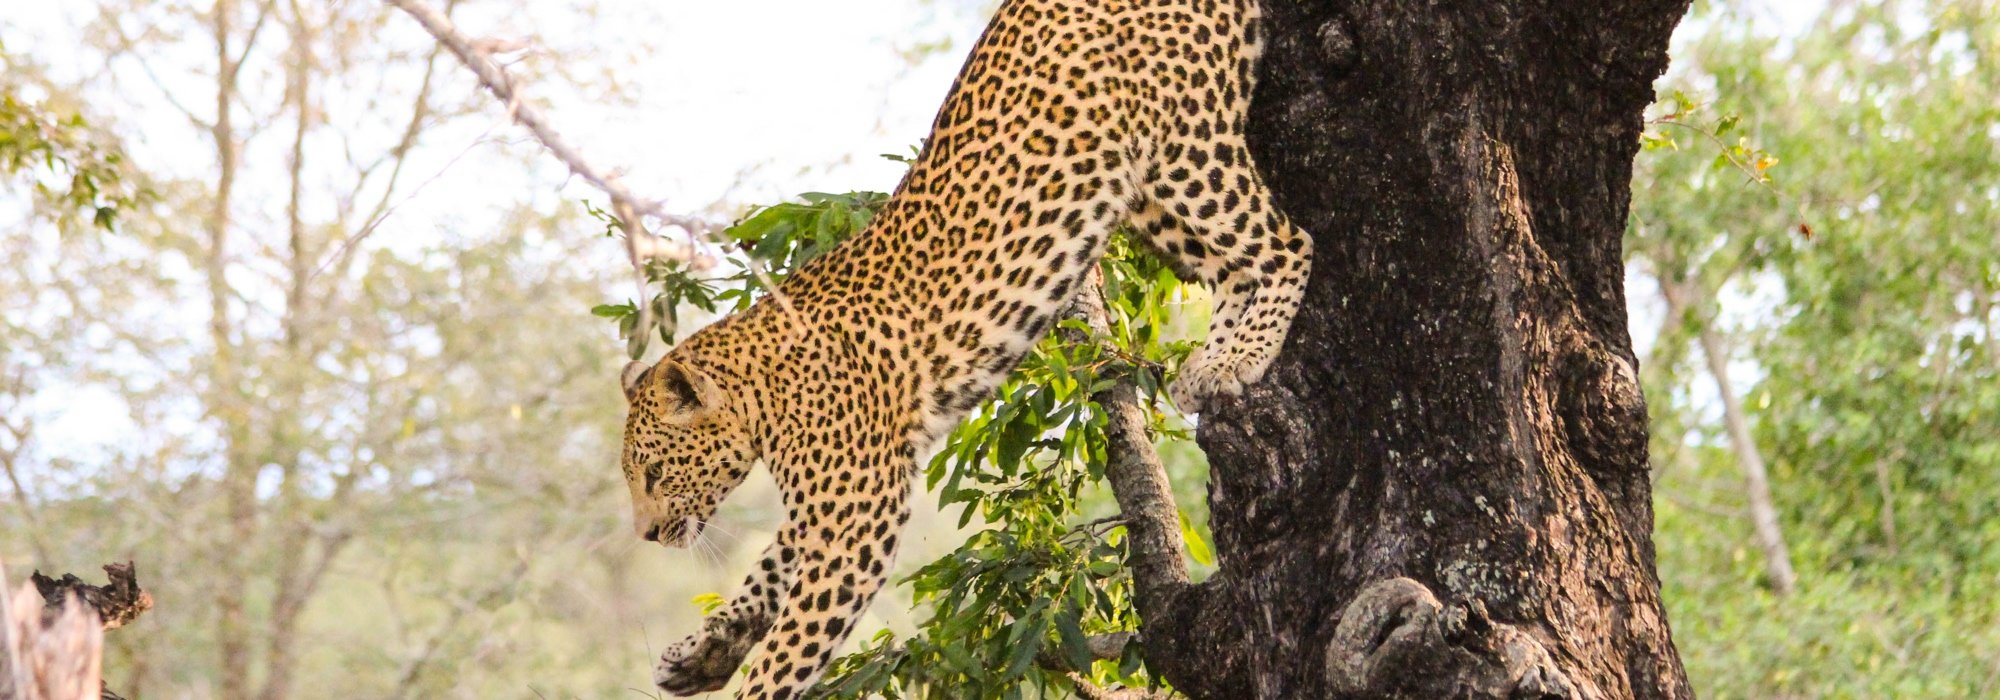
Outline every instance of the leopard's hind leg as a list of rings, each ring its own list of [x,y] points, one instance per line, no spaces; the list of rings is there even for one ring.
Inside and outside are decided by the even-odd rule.
[[[1312,252],[1311,238],[1273,205],[1272,198],[1241,145],[1186,143],[1166,147],[1158,165],[1149,170],[1141,186],[1151,202],[1134,216],[1133,223],[1187,275],[1207,285],[1215,298],[1208,339],[1184,365],[1168,391],[1177,406],[1190,413],[1200,413],[1210,396],[1240,394],[1245,386],[1260,381],[1281,348],[1306,287]]]

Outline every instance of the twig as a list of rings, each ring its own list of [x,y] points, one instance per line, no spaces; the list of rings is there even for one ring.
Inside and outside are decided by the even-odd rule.
[[[1116,528],[1127,525],[1127,518],[1122,514],[1103,517],[1081,524],[1073,528],[1074,531],[1082,531],[1090,534],[1094,537],[1101,537],[1104,533]]]
[[[680,228],[694,236],[706,236],[716,227],[702,218],[671,213],[659,202],[638,197],[619,182],[616,176],[592,165],[551,126],[540,110],[522,101],[511,79],[482,44],[466,37],[441,13],[417,0],[385,0],[413,17],[431,34],[475,73],[482,85],[506,106],[513,121],[530,131],[537,140],[573,172],[610,196],[615,204],[657,219],[661,224]],[[692,262],[696,257],[693,243],[679,249],[651,241],[651,235],[643,231],[636,220],[625,220],[627,233],[640,239],[632,247],[651,257],[662,257]]]
[[[394,697],[408,697],[423,674],[446,642],[449,635],[454,632],[462,621],[477,608],[489,608],[529,573],[527,562],[518,562],[508,577],[476,595],[456,601],[442,622],[434,629],[433,633],[423,644],[416,657],[408,660],[399,672]]]
[[[50,550],[43,536],[36,508],[17,472],[16,465],[20,452],[24,449],[32,431],[32,416],[25,425],[19,426],[0,416],[0,428],[5,428],[14,438],[12,447],[0,451],[0,470],[4,472],[13,492],[18,506],[27,525],[28,538],[39,561],[50,561]]]
[[[611,197],[614,214],[626,236],[627,251],[637,281],[635,348],[644,348],[644,334],[652,333],[647,264],[652,259],[678,260],[697,270],[714,262],[700,251],[700,244],[721,228],[702,218],[668,212],[660,201],[640,198],[620,183],[616,173],[596,168],[560,135],[538,109],[523,101],[504,68],[492,58],[491,51],[513,49],[511,43],[492,40],[473,40],[458,31],[448,17],[418,0],[385,0],[415,18],[440,43],[476,74],[481,84],[506,107],[510,119],[530,131],[534,138],[576,174]],[[744,265],[766,289],[801,336],[808,329],[786,294],[779,290],[759,260],[748,255]],[[662,225],[680,228],[688,235],[686,243],[667,243],[647,232],[639,216],[651,216]]]
[[[409,193],[393,203],[388,201],[393,194],[404,161],[400,156],[392,170],[381,201],[373,214],[360,231],[342,241],[340,245],[308,275],[308,279],[314,278],[332,267],[345,267],[362,242],[374,233],[401,206],[411,201],[431,184],[441,178],[466,155],[488,140],[491,128],[480,134],[449,160],[431,176],[419,184]]]
[[[1746,175],[1750,182],[1755,183],[1780,200],[1795,206],[1802,223],[1805,218],[1805,204],[1796,197],[1778,188],[1771,182],[1771,178],[1752,164],[1745,163],[1729,151],[1731,145],[1724,141],[1720,134],[1705,128],[1679,120],[1680,114],[1675,114],[1648,121],[1652,123],[1679,127],[1705,137],[1721,149],[1721,154],[1728,162]]]

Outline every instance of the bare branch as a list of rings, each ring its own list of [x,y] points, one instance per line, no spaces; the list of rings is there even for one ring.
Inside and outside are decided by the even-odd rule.
[[[526,562],[518,562],[511,574],[478,594],[461,599],[455,602],[443,621],[436,626],[429,637],[423,642],[417,655],[407,660],[399,672],[394,698],[409,697],[442,648],[466,617],[477,610],[490,608],[530,572]]]
[[[418,0],[386,0],[417,20],[424,28],[474,72],[483,86],[505,105],[511,119],[531,132],[536,139],[574,173],[611,197],[615,206],[653,217],[663,225],[681,228],[693,237],[707,236],[716,226],[701,218],[668,212],[660,202],[641,198],[622,185],[616,176],[591,164],[553,128],[541,111],[521,99],[512,80],[487,49],[497,44],[472,40],[457,30],[448,17]],[[642,230],[636,220],[623,218],[627,234],[636,240],[628,245],[635,253],[651,258],[667,258],[693,262],[697,256],[692,242],[677,246],[654,241],[651,235]]]
[[[19,426],[0,416],[0,428],[5,428],[13,437],[13,446],[0,450],[0,471],[4,471],[18,506],[27,525],[28,537],[39,561],[49,561],[51,551],[42,535],[37,509],[18,474],[17,463],[20,453],[24,450],[33,432],[32,415]]]
[[[241,67],[248,59],[255,46],[263,28],[272,15],[276,0],[267,0],[259,6],[257,15],[246,35],[238,56],[233,60],[226,61],[224,69],[224,78],[233,86],[236,82]]]
[[[213,124],[200,118],[177,98],[176,91],[169,88],[154,69],[152,65],[138,49],[136,41],[125,33],[117,12],[107,8],[101,8],[98,25],[103,32],[111,36],[119,52],[131,58],[168,104],[176,110],[195,128],[205,131],[213,130]],[[110,54],[105,58],[108,65],[118,54]]]

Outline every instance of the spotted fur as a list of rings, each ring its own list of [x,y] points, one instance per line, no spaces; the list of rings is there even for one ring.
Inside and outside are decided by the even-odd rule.
[[[1216,299],[1209,334],[1169,391],[1175,403],[1192,412],[1215,394],[1234,394],[1262,377],[1284,338],[1306,283],[1312,242],[1273,206],[1244,145],[1246,111],[1258,45],[1255,0],[1009,0],[979,40],[937,118],[927,146],[895,194],[864,232],[799,269],[780,287],[792,309],[767,301],[696,333],[653,367],[631,367],[625,379],[630,408],[622,462],[635,504],[635,526],[645,538],[684,547],[756,460],[763,460],[779,482],[789,519],[731,604],[708,619],[700,632],[666,649],[654,677],[661,689],[683,694],[720,688],[759,643],[740,697],[797,698],[812,685],[884,579],[908,510],[908,479],[922,453],[993,391],[1061,312],[1102,253],[1112,229],[1127,223],[1184,275],[1209,285]]]

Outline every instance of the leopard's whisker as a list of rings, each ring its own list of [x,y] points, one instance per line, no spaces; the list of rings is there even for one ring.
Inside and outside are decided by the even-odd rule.
[[[695,553],[698,561],[709,567],[719,568],[723,562],[716,554],[713,543],[705,536],[698,536],[692,541],[690,549]]]
[[[714,522],[694,521],[701,530],[702,534],[697,540],[709,549],[715,558],[714,564],[718,566],[726,564],[732,551],[740,546],[741,540],[736,534]],[[729,546],[725,549],[722,542],[710,537],[711,533],[726,540]]]

